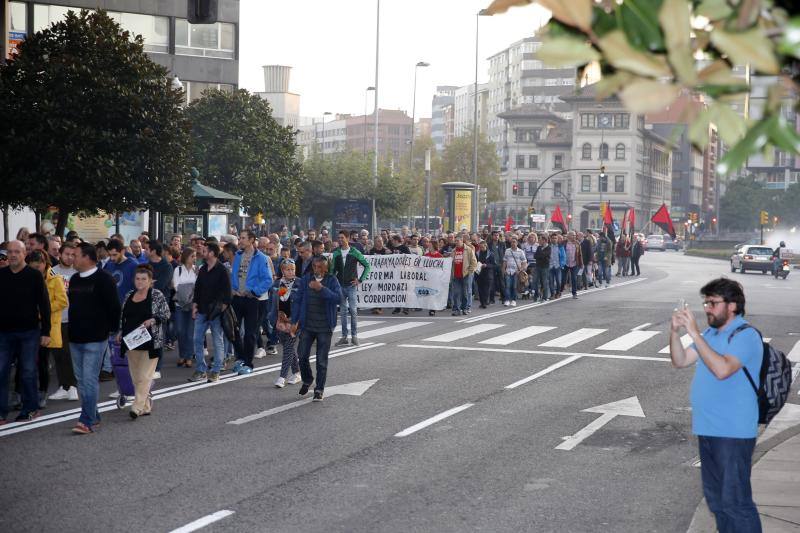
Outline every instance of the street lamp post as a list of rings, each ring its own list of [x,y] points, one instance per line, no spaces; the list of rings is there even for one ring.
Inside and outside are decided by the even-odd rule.
[[[331,112],[325,112],[323,113],[322,122],[322,146],[321,157],[324,162],[325,138],[325,118],[327,115],[331,115]]]
[[[476,232],[478,219],[477,215],[478,203],[477,201],[478,183],[477,169],[478,165],[478,75],[479,53],[479,24],[480,16],[488,16],[486,10],[482,8],[476,15],[475,50],[475,68],[473,109],[473,157],[472,180],[476,187],[473,192],[472,203],[472,220],[469,222]]]
[[[372,207],[372,225],[371,229],[373,238],[374,239],[377,232],[377,224],[376,201],[375,197],[378,189],[378,144],[379,136],[378,131],[379,123],[378,110],[379,66],[380,21],[380,0],[377,0],[376,21],[376,38],[375,61],[374,106],[374,146],[373,169],[373,184]]]
[[[426,67],[430,66],[430,64],[421,60],[420,62],[416,63],[414,71],[414,77],[412,105],[411,133],[410,148],[410,167],[413,174],[413,150],[415,130],[415,113],[416,97],[417,75],[417,71],[419,67]]]
[[[431,169],[431,149],[427,148],[425,154],[425,234],[427,235],[430,230],[429,215],[430,217],[430,203]]]
[[[375,86],[371,86],[366,88],[365,93],[364,121],[363,147],[364,156],[366,155],[367,149],[367,109],[368,93],[371,91],[375,91]]]

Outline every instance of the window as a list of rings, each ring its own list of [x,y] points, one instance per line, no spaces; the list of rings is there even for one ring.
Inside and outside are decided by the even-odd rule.
[[[625,146],[623,143],[619,143],[616,145],[615,152],[615,159],[620,160],[624,160],[625,158],[625,150],[626,152]]]
[[[187,19],[175,19],[175,33],[176,55],[193,55],[206,57],[227,58],[234,59],[235,37],[234,24],[220,23],[195,25],[188,23]]]
[[[622,193],[625,192],[625,179],[624,175],[615,175],[615,185],[614,192],[618,193]]]
[[[233,85],[227,84],[209,83],[192,81],[184,82],[184,89],[189,102],[199,99],[204,91],[211,89],[216,89],[227,92],[232,92],[234,88]]]
[[[554,157],[554,161],[553,168],[556,169],[562,169],[563,167],[563,154],[555,154]]]
[[[629,119],[630,115],[626,113],[618,113],[614,115],[614,129],[629,129]]]
[[[596,115],[589,113],[581,113],[581,128],[596,128]]]
[[[538,155],[529,155],[529,168],[536,169],[538,169]]]
[[[553,197],[559,197],[563,196],[562,188],[562,184],[563,185],[561,181],[557,181],[553,183]]]
[[[538,181],[531,181],[529,182],[528,183],[528,188],[529,196],[533,197],[538,187]]]
[[[599,178],[599,190],[602,192],[608,192],[608,176],[606,175],[601,175]]]
[[[516,158],[516,168],[525,168],[525,156],[523,155],[517,155]]]
[[[582,146],[582,159],[586,160],[590,160],[592,155],[592,153],[591,144],[585,142]]]
[[[10,17],[8,29],[13,32],[19,32],[26,33],[26,23],[27,5],[21,2],[9,2],[9,13]],[[10,38],[14,38],[13,36],[9,36]]]
[[[581,192],[591,192],[591,175],[582,175],[581,178]]]
[[[608,160],[608,153],[609,149],[607,143],[602,143],[600,146],[599,153],[599,157],[601,161]]]

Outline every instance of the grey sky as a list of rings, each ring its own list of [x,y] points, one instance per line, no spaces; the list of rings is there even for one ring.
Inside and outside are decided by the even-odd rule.
[[[363,114],[366,87],[374,85],[376,0],[241,0],[240,71],[240,86],[251,91],[264,91],[262,64],[280,64],[293,66],[290,91],[301,94],[301,116],[320,116],[323,112]],[[430,104],[436,85],[466,85],[474,80],[475,13],[489,5],[492,0],[381,0],[380,108],[406,109],[411,115],[414,66],[419,60],[431,63],[430,68],[419,68],[417,86],[417,117],[430,117]],[[479,81],[488,79],[486,57],[503,49],[516,40],[533,34],[538,25],[546,20],[550,13],[537,6],[525,6],[494,17],[480,17]],[[373,106],[370,94],[369,109]]]

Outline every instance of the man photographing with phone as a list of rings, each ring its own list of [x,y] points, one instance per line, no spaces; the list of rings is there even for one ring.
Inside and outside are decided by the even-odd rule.
[[[684,368],[695,364],[695,373],[690,392],[693,432],[698,438],[703,489],[709,509],[714,513],[718,530],[722,533],[731,532],[762,532],[760,518],[752,497],[750,478],[752,457],[757,438],[759,413],[756,395],[742,368],[746,367],[757,386],[763,351],[760,334],[745,321],[745,299],[742,287],[738,282],[721,277],[706,284],[700,291],[703,298],[703,307],[709,327],[701,333],[693,313],[685,304],[676,309],[671,318],[670,353],[674,368]],[[684,349],[680,337],[682,329],[691,336],[692,344]]]

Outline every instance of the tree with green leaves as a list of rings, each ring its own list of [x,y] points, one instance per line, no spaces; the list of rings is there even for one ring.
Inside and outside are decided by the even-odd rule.
[[[322,155],[314,152],[303,162],[305,180],[302,204],[302,212],[313,215],[320,220],[333,218],[334,201],[341,199],[372,200],[374,189],[373,184],[372,156],[355,150]],[[393,218],[405,215],[413,197],[413,190],[408,179],[382,162],[379,166],[376,205],[377,214],[382,218]]]
[[[632,112],[643,113],[658,111],[668,106],[685,90],[702,95],[708,106],[696,115],[686,117],[691,141],[702,150],[708,142],[709,123],[715,124],[724,142],[732,147],[716,166],[721,175],[735,172],[746,163],[749,157],[761,151],[770,155],[775,148],[791,153],[800,154],[800,135],[780,111],[789,99],[796,105],[800,52],[800,17],[790,18],[794,4],[784,0],[535,0],[554,15],[545,28],[546,39],[537,56],[550,66],[579,66],[579,79],[591,79],[593,73],[602,72],[597,95],[601,99],[615,93]],[[742,104],[751,91],[750,78],[735,70],[749,67],[751,75],[777,77],[769,88],[765,107],[758,118],[746,120],[731,108],[731,104]],[[533,0],[494,0],[485,13],[490,15],[502,13],[512,6],[530,4]]]
[[[295,131],[290,127],[283,127],[272,117],[272,111],[267,101],[243,89],[231,92],[209,90],[187,107],[187,114],[191,123],[192,150],[191,155],[193,165],[200,171],[201,182],[242,197],[242,205],[252,216],[260,212],[269,217],[298,215],[303,187],[302,167],[296,156],[297,149]]]
[[[759,214],[761,210],[771,211],[774,204],[769,191],[764,189],[752,176],[745,176],[729,182],[725,193],[720,200],[720,216],[722,226],[728,230],[741,231],[749,231],[759,227]]]
[[[454,181],[473,182],[473,133],[469,131],[462,136],[454,138],[452,142],[446,147],[442,155],[442,161],[432,188],[432,198],[436,199],[436,204],[432,201],[431,205],[444,206],[444,196],[440,185],[445,182]],[[487,189],[487,202],[493,202],[501,199],[502,193],[499,177],[500,166],[495,144],[487,140],[484,134],[480,134],[478,141],[478,164],[477,169],[478,185]]]
[[[27,206],[42,211],[55,205],[59,212],[56,232],[62,235],[69,214],[95,214],[99,211],[114,212],[139,209],[173,210],[187,204],[191,197],[187,163],[189,128],[181,107],[183,92],[171,88],[166,69],[152,62],[144,52],[142,38],[125,31],[103,11],[69,12],[64,20],[29,36],[21,43],[18,53],[0,67],[0,153],[0,205],[15,207]]]

